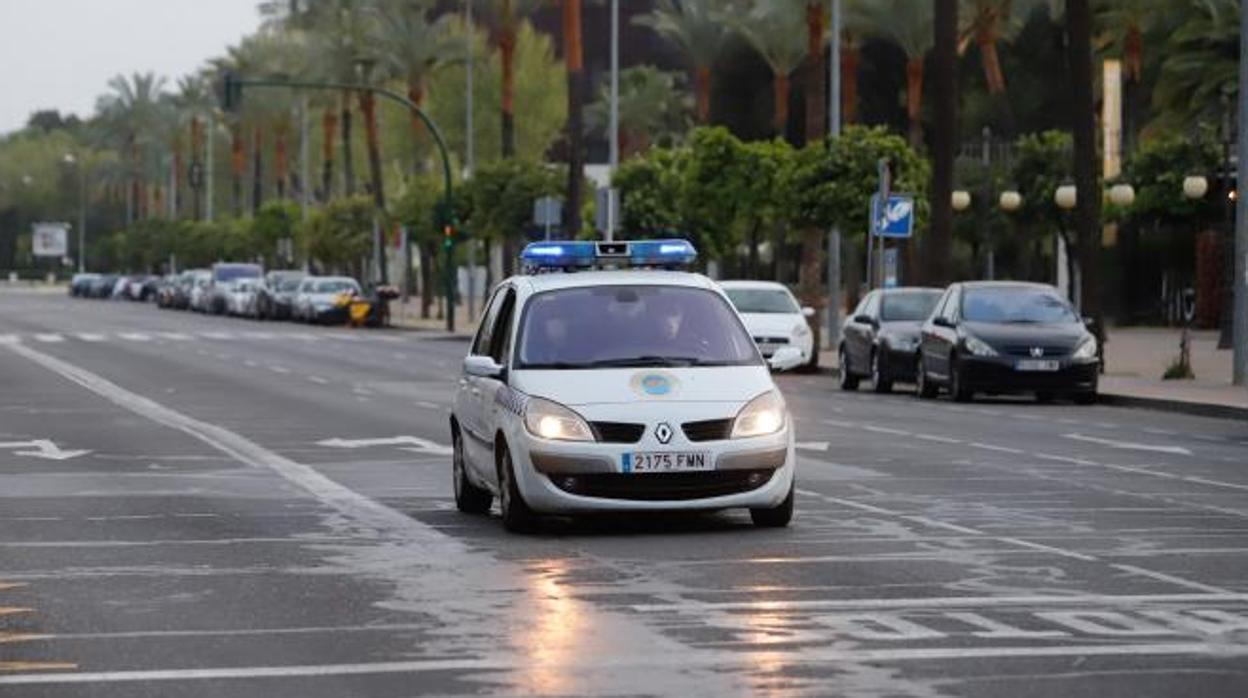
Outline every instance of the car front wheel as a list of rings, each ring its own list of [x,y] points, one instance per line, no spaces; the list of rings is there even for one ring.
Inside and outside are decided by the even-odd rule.
[[[840,386],[842,390],[849,391],[854,391],[858,389],[859,380],[852,372],[845,349],[842,346],[838,351],[838,363],[840,378]]]
[[[921,354],[917,363],[916,374],[917,394],[920,399],[932,399],[936,397],[938,393],[938,386],[932,382],[927,372],[924,359]]]
[[[887,371],[882,355],[887,351],[882,347],[872,353],[871,373],[872,371],[873,388],[876,393],[886,394],[892,391],[893,382]]]
[[[791,483],[788,495],[778,506],[770,508],[750,508],[750,515],[753,522],[756,526],[764,528],[780,528],[787,527],[791,521],[794,509],[794,495],[795,485]]]
[[[498,465],[499,499],[501,516],[504,527],[508,532],[521,533],[531,530],[536,520],[535,514],[528,506],[519,490],[516,482],[513,462],[509,452],[505,447],[500,445],[502,451]]]

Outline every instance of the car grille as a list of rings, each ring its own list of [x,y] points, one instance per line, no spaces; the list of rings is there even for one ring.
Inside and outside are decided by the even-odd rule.
[[[1004,347],[1005,354],[1009,356],[1039,358],[1067,356],[1072,350],[1066,347],[1054,346],[1014,345]],[[1040,356],[1033,356],[1032,351],[1035,348],[1040,348],[1044,353]]]
[[[591,426],[595,433],[599,442],[608,443],[623,443],[627,444],[636,443],[641,439],[645,429],[645,424],[640,424],[609,422],[592,422]]]
[[[755,344],[778,345],[785,345],[789,344],[789,339],[784,337],[754,337]]]
[[[732,418],[692,422],[687,422],[682,425],[682,429],[687,439],[692,442],[703,442],[730,439],[734,421]]]
[[[551,481],[562,491],[575,495],[598,498],[649,501],[680,501],[723,496],[755,490],[767,483],[776,471],[768,469],[748,470],[633,474],[611,473],[551,476]]]

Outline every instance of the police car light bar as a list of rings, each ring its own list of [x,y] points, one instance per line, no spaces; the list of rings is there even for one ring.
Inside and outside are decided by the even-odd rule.
[[[577,241],[530,243],[521,254],[522,265],[531,272],[591,268],[605,266],[657,267],[679,267],[691,265],[697,258],[697,251],[690,242],[678,239],[611,242]]]

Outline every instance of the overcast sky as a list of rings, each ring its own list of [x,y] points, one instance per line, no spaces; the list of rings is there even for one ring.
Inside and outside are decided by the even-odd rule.
[[[205,60],[218,54],[258,26],[257,0],[0,0],[0,134],[22,127],[33,110],[56,109],[84,116],[91,114],[97,97],[107,90],[106,83],[114,74],[153,71],[173,80],[200,67]]]

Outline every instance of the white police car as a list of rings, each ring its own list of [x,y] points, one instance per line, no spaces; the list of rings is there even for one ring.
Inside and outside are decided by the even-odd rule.
[[[494,292],[463,368],[451,419],[454,489],[460,511],[484,514],[497,495],[505,527],[523,531],[540,513],[569,514],[605,511],[748,508],[757,526],[786,526],[792,517],[795,460],[793,427],[784,402],[756,345],[723,292],[709,278],[679,270],[697,257],[687,241],[534,243],[521,255],[527,274],[507,279]],[[801,352],[789,347],[773,354],[770,367],[787,370],[801,364]]]

